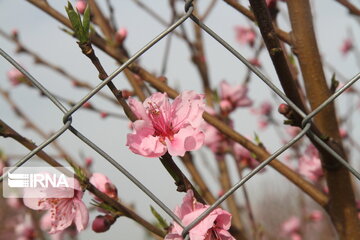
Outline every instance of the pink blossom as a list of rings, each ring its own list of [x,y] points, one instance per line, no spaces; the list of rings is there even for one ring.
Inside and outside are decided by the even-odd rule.
[[[263,102],[262,102],[258,108],[255,108],[251,109],[252,113],[256,115],[259,115],[268,116],[272,114],[273,107],[272,106],[269,102],[265,101]]]
[[[296,233],[294,233],[290,234],[290,236],[291,240],[302,240],[302,236],[301,238],[300,234]]]
[[[226,211],[219,208],[215,208],[212,212],[189,231],[189,235],[191,240],[214,240],[218,239],[229,240],[236,240],[228,231],[231,225],[231,214]],[[209,207],[208,205],[204,205],[196,201],[193,195],[192,190],[189,190],[184,198],[181,207],[176,207],[175,213],[182,221],[185,226],[189,224],[193,221]],[[183,228],[174,222],[170,229],[170,232],[165,236],[165,240],[183,240],[182,235]]]
[[[193,91],[185,91],[178,96],[171,105],[166,93],[155,93],[149,97],[142,103],[133,98],[129,98],[129,106],[139,119],[132,123],[133,133],[127,135],[127,146],[135,153],[147,157],[159,157],[163,155],[168,151],[171,156],[184,156],[185,152],[199,149],[203,145],[204,139],[204,133],[199,129],[204,121],[202,117],[205,105],[204,100],[204,95],[197,94]]]
[[[214,153],[222,153],[226,151],[229,147],[231,145],[231,141],[227,138],[221,133],[213,126],[207,123],[206,122],[203,126],[203,127],[205,134],[204,144]]]
[[[347,55],[350,51],[351,50],[353,49],[353,42],[351,38],[348,38],[344,40],[342,45],[340,49],[343,55]]]
[[[13,39],[18,39],[19,32],[18,29],[12,29],[11,34]]]
[[[82,105],[82,107],[90,109],[93,108],[92,104],[88,101],[86,102]]]
[[[236,37],[237,41],[238,41],[242,44],[248,44],[252,47],[254,46],[256,38],[256,34],[254,30],[252,28],[240,26],[235,26]]]
[[[290,126],[285,129],[285,130],[291,137],[295,137],[296,136],[300,133],[301,129],[297,127]]]
[[[246,86],[239,85],[233,86],[229,85],[224,79],[220,84],[220,106],[223,112],[229,112],[233,111],[237,107],[242,107],[251,106],[252,102],[247,95],[248,90]]]
[[[128,34],[128,32],[126,28],[120,28],[115,34],[115,40],[118,44],[122,44],[126,38]]]
[[[84,161],[85,161],[85,164],[86,168],[92,167],[91,166],[93,163],[93,158],[91,157],[86,157]]]
[[[260,119],[258,122],[258,127],[262,130],[264,130],[269,125],[269,121],[266,117],[265,119]]]
[[[252,113],[259,116],[258,125],[260,129],[264,129],[270,124],[272,119],[271,117],[273,108],[271,104],[268,102],[264,101],[263,104],[262,102],[258,108],[253,108],[249,111]]]
[[[283,235],[290,235],[294,233],[298,233],[300,229],[300,219],[298,217],[294,216],[292,216],[284,222],[281,226],[281,231]]]
[[[28,207],[35,210],[50,210],[51,227],[50,232],[51,234],[60,232],[67,228],[74,222],[79,232],[85,229],[88,223],[89,217],[88,211],[85,205],[82,200],[83,192],[78,181],[75,178],[74,181],[70,181],[69,187],[62,187],[54,188],[56,187],[40,188],[26,188],[24,192],[24,204]],[[74,194],[73,198],[49,198],[45,196],[52,196],[56,195],[61,196],[68,196]],[[30,195],[37,194],[44,197],[36,198],[32,198],[26,197]]]
[[[6,198],[6,202],[8,206],[14,209],[18,209],[23,206],[23,202],[21,198],[18,198],[14,196],[9,196],[11,197]]]
[[[75,239],[75,238],[77,234],[76,228],[73,223],[72,225],[71,223],[70,227],[69,227],[62,231],[51,234],[51,240],[61,240],[65,239],[66,235],[68,235],[72,238],[70,239]],[[40,222],[40,226],[41,230],[48,232],[49,232],[52,226],[52,222],[51,215],[50,211],[49,211],[41,217]]]
[[[27,240],[31,240],[35,239],[36,235],[35,229],[30,215],[26,214],[23,218],[21,222],[15,226],[14,232],[15,230],[16,239]]]
[[[100,173],[93,173],[90,179],[90,183],[92,184],[99,190],[107,195],[112,198],[117,198],[117,190],[116,186],[112,184],[108,177]]]
[[[10,70],[9,70],[7,74],[8,78],[10,81],[11,85],[16,86],[20,84],[21,82],[22,84],[22,79],[26,78],[25,77],[18,69],[14,68]]]
[[[311,220],[315,222],[321,221],[323,219],[323,215],[321,211],[317,210],[315,210],[311,212],[309,217],[310,219]]]
[[[259,68],[261,68],[262,65],[261,64],[258,58],[251,58],[253,59],[249,59],[249,62],[253,65]]]
[[[347,138],[348,137],[348,133],[346,129],[342,128],[340,128],[339,133],[341,138]]]
[[[77,11],[81,14],[84,14],[85,10],[87,6],[87,2],[84,0],[78,0],[76,3],[76,7]]]
[[[233,145],[233,149],[236,160],[239,162],[242,167],[247,167],[251,169],[253,169],[259,165],[259,162],[251,155],[250,151],[249,151],[240,144],[238,143],[234,143]],[[262,171],[265,170],[264,168]]]
[[[101,118],[105,118],[108,117],[109,113],[105,112],[101,112],[100,115]]]
[[[319,178],[323,176],[323,170],[322,172],[321,162],[318,153],[313,145],[310,145],[306,151],[306,154],[299,158],[299,173],[306,177],[312,181],[315,182],[319,180]]]

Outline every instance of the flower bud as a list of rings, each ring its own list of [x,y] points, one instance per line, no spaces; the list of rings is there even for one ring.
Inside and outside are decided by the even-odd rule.
[[[25,77],[18,69],[14,68],[10,70],[9,70],[7,74],[7,76],[12,86],[16,86],[22,83],[22,79],[26,78]]]
[[[133,95],[134,94],[130,91],[125,89],[126,90],[122,90],[122,97],[126,99]]]
[[[13,29],[11,33],[11,35],[14,40],[18,40],[18,30],[17,29]]]
[[[76,3],[76,7],[77,11],[81,14],[84,14],[85,10],[87,6],[87,2],[84,0],[78,0]]]
[[[323,218],[323,214],[319,211],[318,210],[314,210],[310,215],[310,217],[309,215],[310,220],[317,222],[317,221],[321,221]]]
[[[100,114],[101,118],[106,118],[108,115],[108,113],[106,112],[101,112]]]
[[[90,157],[86,157],[88,158],[85,158],[85,166],[88,168],[92,165],[93,161],[94,160]]]
[[[106,184],[105,182],[105,194],[112,198],[117,199],[117,190],[116,186],[111,183],[107,182]]]
[[[341,128],[340,129],[339,134],[340,132],[340,137],[343,138],[343,139],[348,137],[348,133],[345,129]]]
[[[84,108],[92,108],[92,106],[90,102],[85,102],[83,105]]]
[[[233,107],[230,101],[229,101],[225,99],[226,100],[221,100],[220,103],[220,107],[222,111],[226,112],[230,112],[233,108]]]
[[[128,33],[126,28],[120,28],[115,34],[115,40],[118,44],[122,44],[123,42],[126,38]]]
[[[92,229],[93,231],[99,233],[104,232],[108,230],[109,230],[110,226],[115,222],[115,218],[109,215],[104,215],[106,216],[98,215],[94,220],[92,224]]]
[[[286,104],[280,104],[278,108],[278,112],[286,116],[290,111],[290,107]]]

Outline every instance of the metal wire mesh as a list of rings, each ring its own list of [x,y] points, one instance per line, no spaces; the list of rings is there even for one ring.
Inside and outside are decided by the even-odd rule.
[[[312,120],[317,114],[340,95],[360,78],[360,73],[355,76],[344,85],[319,106],[309,114],[306,114],[301,110],[279,89],[260,71],[256,68],[237,51],[195,16],[193,14],[194,9],[192,4],[193,0],[188,0],[185,4],[185,14],[142,48],[111,74],[103,81],[90,91],[70,109],[63,106],[59,100],[55,97],[43,86],[27,71],[18,64],[14,59],[0,48],[0,55],[2,56],[28,78],[32,83],[36,87],[48,98],[64,113],[63,120],[64,125],[50,137],[16,163],[12,167],[17,168],[25,163],[46,146],[54,141],[66,131],[70,131],[82,141],[97,152],[138,187],[184,229],[182,234],[185,239],[189,239],[189,231],[212,211],[244,184],[266,166],[274,159],[293,145],[305,135],[309,135],[322,147],[336,159],[358,179],[360,180],[360,173],[357,171],[344,159],[311,130]],[[303,118],[302,127],[302,131],[288,142],[273,153],[269,158],[264,161],[234,185],[213,204],[189,225],[184,226],[179,218],[156,196],[120,164],[116,161],[98,146],[91,141],[75,128],[71,125],[72,121],[71,117],[81,106],[99,92],[104,86],[147,51],[189,18],[251,70],[256,75],[294,110]],[[0,182],[6,177],[7,173],[4,173],[0,178]]]

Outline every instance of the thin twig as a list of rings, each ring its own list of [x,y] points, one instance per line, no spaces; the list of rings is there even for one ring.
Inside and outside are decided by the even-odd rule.
[[[334,0],[336,1],[342,5],[346,8],[348,9],[350,14],[360,16],[360,9],[353,4],[347,0]]]
[[[219,180],[221,185],[224,192],[228,191],[232,186],[232,185],[227,164],[225,159],[225,155],[220,155],[216,156],[216,161],[218,165],[219,171]],[[233,225],[237,227],[239,230],[244,231],[244,227],[241,218],[239,209],[234,195],[230,195],[226,200],[227,205],[233,217],[232,219],[233,223]]]
[[[207,7],[205,11],[201,17],[198,18],[202,21],[205,21],[208,16],[209,16],[211,12],[214,8],[217,2],[217,0],[212,0]]]

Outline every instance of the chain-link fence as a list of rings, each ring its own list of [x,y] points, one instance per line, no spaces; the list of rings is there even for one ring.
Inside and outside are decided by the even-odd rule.
[[[43,86],[27,71],[21,66],[14,59],[0,48],[0,54],[28,78],[32,83],[36,87],[53,102],[54,105],[64,114],[63,119],[63,126],[50,137],[16,163],[13,167],[18,168],[30,159],[46,146],[54,141],[65,132],[70,131],[82,141],[97,152],[130,180],[156,203],[160,207],[176,222],[183,228],[183,237],[189,238],[188,232],[212,211],[274,159],[306,135],[308,135],[352,173],[356,178],[360,180],[360,174],[344,159],[334,150],[325,143],[320,136],[318,136],[311,130],[312,120],[317,114],[340,95],[360,78],[360,73],[355,76],[339,89],[318,107],[308,114],[305,113],[301,110],[279,89],[260,71],[256,68],[237,51],[207,26],[193,14],[194,8],[192,4],[193,0],[188,0],[185,4],[185,14],[142,48],[119,67],[108,77],[89,92],[70,109],[67,108]],[[270,157],[261,163],[254,169],[234,185],[213,204],[189,225],[185,226],[177,216],[155,195],[120,164],[116,161],[98,146],[91,141],[72,125],[72,116],[81,106],[95,95],[108,83],[143,54],[155,45],[162,39],[186,21],[192,21],[213,38],[228,51],[244,64],[295,111],[303,118],[302,125],[302,131],[295,137],[276,151],[272,153]],[[7,173],[0,177],[1,182],[7,174]]]

